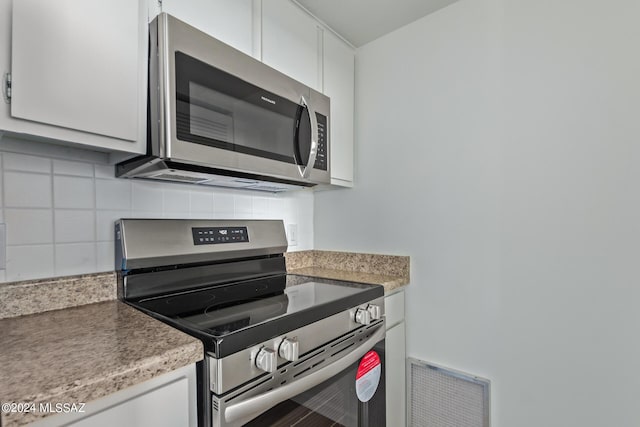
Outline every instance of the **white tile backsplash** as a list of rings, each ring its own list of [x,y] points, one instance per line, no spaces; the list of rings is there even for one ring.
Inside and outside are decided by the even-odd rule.
[[[114,224],[116,220],[123,218],[131,217],[130,211],[122,211],[100,210],[96,212],[96,238],[98,242],[113,241],[115,238]]]
[[[96,272],[96,245],[93,241],[92,243],[80,243],[56,244],[55,249],[55,271],[57,276],[63,276]]]
[[[96,204],[97,209],[124,210],[131,210],[131,181],[127,180],[120,180],[112,179],[108,180],[104,179],[95,179],[96,195]]]
[[[52,210],[48,209],[19,209],[5,208],[5,219],[8,245],[28,245],[53,243],[53,217]]]
[[[55,277],[54,260],[54,245],[39,245],[17,246],[7,245],[7,256],[6,281],[13,281],[51,277]]]
[[[44,150],[41,156],[34,155],[38,150],[31,150],[28,155],[0,152],[0,221],[7,222],[7,270],[0,270],[0,282],[114,270],[114,222],[121,218],[174,218],[231,219],[235,218],[282,219],[288,224],[298,224],[298,244],[293,250],[312,249],[313,235],[313,193],[307,191],[278,194],[148,181],[150,182],[114,178],[114,166],[91,160],[79,151],[66,159],[49,157]]]
[[[298,208],[296,198],[286,198],[284,201],[283,219],[286,224],[291,223],[295,223],[298,218]]]
[[[190,207],[189,192],[183,189],[169,188],[171,189],[165,188],[163,194],[163,210],[164,214],[180,212],[186,212],[188,216],[188,214]]]
[[[94,169],[93,164],[89,163],[81,162],[76,162],[63,160],[53,159],[53,173],[60,175],[68,175],[90,177],[94,177]]]
[[[54,187],[53,192],[55,208],[94,208],[95,201],[94,190],[94,181],[92,178],[60,176],[54,176]]]
[[[179,219],[190,218],[190,213],[189,211],[185,211],[179,212],[181,211],[177,211],[173,212],[164,212],[162,216],[162,218],[169,219]]]
[[[210,191],[190,191],[190,212],[193,214],[206,214],[211,215],[213,212],[213,193]]]
[[[114,263],[115,257],[115,249],[114,243],[113,241],[109,242],[96,242],[97,260],[96,271],[99,272],[109,271],[113,271],[115,267]]]
[[[4,153],[3,158],[3,169],[6,171],[34,172],[45,173],[51,173],[51,159],[41,157],[11,153]]]
[[[252,197],[242,194],[236,194],[234,197],[234,218],[245,219],[250,219],[252,214]]]
[[[55,239],[56,243],[93,242],[96,240],[95,222],[95,214],[93,210],[64,210],[56,209],[54,221]]]
[[[264,218],[270,218],[269,206],[269,202],[268,198],[264,197],[256,196],[258,197],[253,197],[252,209],[252,213],[253,217],[257,219]]]
[[[112,165],[96,164],[94,165],[94,169],[95,177],[98,178],[111,178],[111,179],[115,178],[115,167]]]
[[[200,212],[190,212],[188,217],[192,219],[214,219],[214,215],[212,213]]]
[[[158,185],[154,185],[157,183],[139,182],[132,182],[133,200],[133,211],[145,211],[158,212],[160,217],[163,210],[163,193],[162,186]]]
[[[149,219],[162,218],[163,214],[156,211],[134,211],[136,212],[132,212],[131,218],[145,218]]]
[[[228,192],[222,192],[214,194],[214,218],[221,219],[234,218],[234,197],[232,193]]]
[[[51,175],[16,172],[4,172],[4,207],[11,207],[40,208],[46,208],[51,207],[52,203]]]

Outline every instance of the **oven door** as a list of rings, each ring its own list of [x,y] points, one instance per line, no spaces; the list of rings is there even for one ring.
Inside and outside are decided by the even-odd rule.
[[[282,381],[276,378],[279,387],[272,388],[272,384],[267,384],[267,391],[246,398],[242,395],[236,396],[226,401],[214,399],[214,426],[290,426],[295,425],[365,427],[384,426],[386,418],[385,399],[385,356],[384,323],[368,336],[360,339],[357,345],[351,345],[336,359],[324,365],[325,361],[311,360],[302,364],[302,372],[291,375],[292,381]],[[263,388],[265,384],[256,387]]]

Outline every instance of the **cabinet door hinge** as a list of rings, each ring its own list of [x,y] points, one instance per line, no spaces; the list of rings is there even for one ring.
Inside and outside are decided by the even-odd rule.
[[[3,92],[4,98],[6,103],[10,103],[12,92],[12,84],[11,73],[5,73],[3,84]]]

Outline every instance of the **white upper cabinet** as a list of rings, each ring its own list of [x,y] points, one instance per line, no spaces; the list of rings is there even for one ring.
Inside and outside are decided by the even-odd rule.
[[[353,179],[354,97],[354,50],[347,44],[331,32],[332,31],[324,31],[323,48],[324,94],[330,97],[331,103],[330,139],[331,173],[332,184],[343,186],[353,186]]]
[[[330,97],[331,101],[330,134],[331,184],[341,186],[353,186],[353,128],[354,106],[354,62],[355,52],[351,47],[298,6],[289,0],[262,0],[262,59],[264,63],[317,90]]]
[[[0,131],[46,141],[74,144],[114,154],[113,161],[145,152],[146,146],[148,43],[148,22],[162,10],[241,51],[253,56],[281,72],[330,97],[331,101],[330,132],[331,184],[342,186],[353,186],[354,49],[291,0],[126,0],[101,2],[82,0],[0,0],[0,71],[3,101],[0,105]],[[10,76],[10,97],[8,81],[5,76]]]
[[[146,148],[146,135],[147,5],[146,1],[116,0],[105,2],[88,2],[84,0],[0,0],[0,26],[5,37],[0,38],[0,71],[11,74],[11,97],[0,105],[0,129],[10,132],[80,144],[102,150],[141,153]]]
[[[300,8],[288,0],[263,0],[262,5],[262,62],[318,91],[322,91],[321,82],[321,45],[322,31],[315,20]]]
[[[253,17],[252,0],[162,0],[161,11],[169,14],[249,55],[253,54]]]

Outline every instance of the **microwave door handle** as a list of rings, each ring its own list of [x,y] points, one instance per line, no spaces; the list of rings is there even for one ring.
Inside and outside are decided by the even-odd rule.
[[[385,326],[382,322],[375,332],[365,341],[348,354],[329,365],[300,379],[286,385],[247,399],[247,400],[227,406],[224,411],[224,417],[227,423],[242,424],[247,422],[276,405],[316,386],[346,369],[362,357],[381,340],[385,337]]]
[[[302,163],[302,158],[300,150],[300,127],[302,114],[305,107],[303,105],[299,105],[296,114],[296,126],[294,136],[294,147],[293,145],[294,150],[293,152],[295,163],[298,167],[302,176],[302,170],[299,168]]]
[[[304,165],[298,165],[299,170],[302,178],[309,178],[309,176],[315,163],[316,158],[318,149],[318,131],[317,118],[315,112],[311,107],[306,100],[304,96],[301,96],[301,103],[308,111],[311,130],[311,145],[307,164],[303,166]]]

